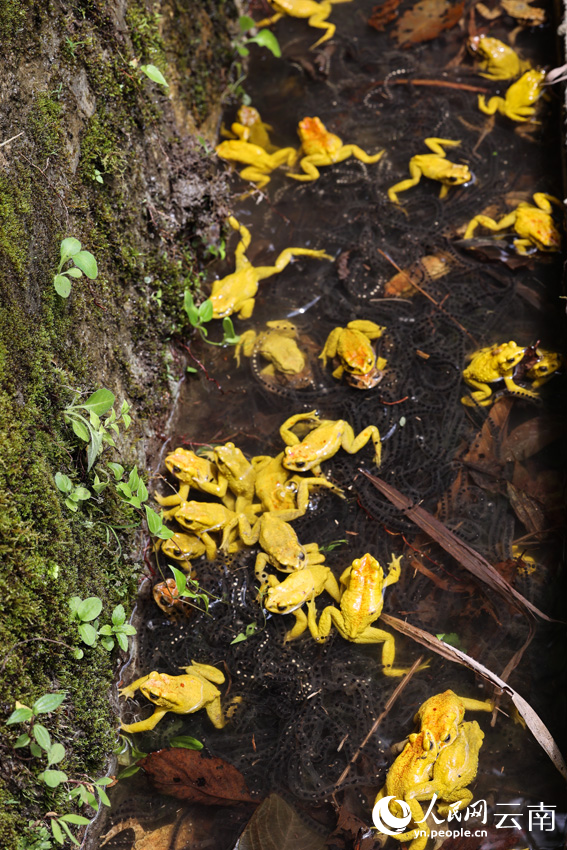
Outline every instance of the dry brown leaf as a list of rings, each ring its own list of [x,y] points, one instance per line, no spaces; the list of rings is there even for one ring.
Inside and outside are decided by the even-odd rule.
[[[384,0],[386,1],[376,6],[372,10],[371,15],[367,22],[372,27],[379,31],[384,31],[387,24],[398,17],[397,9],[401,2],[401,0]]]
[[[462,566],[476,577],[526,614],[530,612],[550,622],[554,621],[510,585],[487,560],[453,533],[431,514],[419,506],[413,505],[411,501],[396,489],[381,479],[371,475],[360,467],[360,472],[393,504],[401,510],[446,551],[456,559]]]
[[[464,1],[453,5],[446,0],[422,0],[405,12],[398,22],[392,33],[399,46],[403,47],[431,40],[437,37],[443,30],[448,29],[456,25],[463,15],[465,5]]]
[[[130,829],[134,830],[134,843],[131,850],[178,850],[182,850],[194,841],[194,823],[190,817],[185,817],[180,826],[177,821],[151,830],[146,830],[136,818],[129,818],[113,826],[102,838],[101,848],[113,838],[125,830]],[[174,845],[170,842],[174,839]]]
[[[253,803],[258,804],[258,800],[251,797],[243,775],[231,764],[219,758],[206,758],[200,752],[183,748],[167,748],[152,753],[138,762],[150,776],[154,785],[159,792],[187,801],[209,805],[229,806],[239,802]]]
[[[509,685],[486,667],[465,653],[442,641],[425,631],[393,616],[382,613],[381,620],[386,624],[406,635],[449,660],[458,662],[470,668],[492,683],[498,688],[509,695],[518,711],[537,741],[550,758],[563,777],[567,780],[567,766],[551,734],[541,719],[526,701]]]
[[[255,812],[236,844],[233,850],[299,850],[323,850],[326,846],[326,838],[306,824],[303,818],[279,795],[272,793],[263,802]]]
[[[505,462],[514,460],[521,461],[539,452],[546,446],[563,436],[565,428],[564,421],[554,417],[536,416],[517,427],[507,435],[503,442],[501,453],[502,460]]]

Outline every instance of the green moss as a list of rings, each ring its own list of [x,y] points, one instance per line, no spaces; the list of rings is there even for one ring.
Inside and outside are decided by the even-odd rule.
[[[62,109],[60,102],[53,94],[46,92],[40,92],[36,96],[34,105],[29,117],[28,126],[28,131],[35,143],[38,159],[45,159],[59,155],[62,144],[62,130],[60,124]]]

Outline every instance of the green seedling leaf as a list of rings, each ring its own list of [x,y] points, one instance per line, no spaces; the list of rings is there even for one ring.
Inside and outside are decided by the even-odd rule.
[[[78,504],[71,499],[72,498],[68,498],[66,499],[65,500],[65,504],[67,508],[74,512],[78,511]]]
[[[140,767],[136,765],[132,765],[120,773],[117,777],[119,780],[127,778],[133,775],[139,771]]]
[[[183,304],[185,312],[186,312],[190,322],[193,326],[197,326],[199,323],[199,313],[197,307],[195,306],[193,298],[191,293],[189,290],[185,290],[184,295],[184,299]]]
[[[68,600],[68,604],[71,611],[72,615],[76,615],[78,609],[82,602],[81,598],[77,596],[73,596]]]
[[[153,81],[165,87],[170,87],[160,70],[153,64],[148,65],[141,65],[140,70]]]
[[[93,620],[101,614],[103,603],[99,597],[94,596],[86,599],[79,605],[77,612],[78,618],[84,622],[86,622]]]
[[[169,565],[172,572],[174,576],[178,592],[180,596],[184,596],[186,589],[186,584],[187,582],[186,575],[180,570],[171,565]]]
[[[243,45],[237,43],[237,44],[234,45],[238,54],[243,57],[249,56],[250,51]]]
[[[86,817],[74,814],[67,814],[60,817],[59,820],[64,822],[71,823],[77,825],[88,825],[91,821]]]
[[[84,643],[92,647],[96,642],[97,638],[97,633],[95,629],[90,624],[86,623],[81,623],[78,627],[79,634]]]
[[[124,634],[120,632],[116,632],[115,635],[116,640],[121,649],[126,652],[128,649],[128,639]]]
[[[58,822],[74,845],[80,847],[80,843],[71,832],[69,828],[65,822],[59,817]]]
[[[111,803],[108,796],[104,790],[102,788],[98,787],[97,789],[100,800],[103,805],[110,807]]]
[[[78,253],[81,249],[81,242],[75,238],[69,237],[62,240],[60,252],[61,252],[61,260],[62,262]]]
[[[50,735],[47,729],[43,725],[35,723],[33,727],[33,735],[38,745],[44,750],[49,751],[51,747],[51,740]]]
[[[113,628],[112,626],[107,624],[108,625],[104,625],[98,630],[98,634],[105,636],[109,636],[113,634]]]
[[[113,781],[114,780],[110,777],[101,777],[100,779],[96,780],[95,780],[94,784],[98,786],[105,786],[110,785]]]
[[[108,481],[101,481],[98,475],[99,474],[95,474],[95,479],[92,486],[95,493],[98,494],[108,487]]]
[[[148,506],[146,504],[145,508],[147,524],[148,524],[148,529],[151,535],[157,535],[161,529],[163,524],[160,516]]]
[[[121,625],[125,622],[126,616],[124,607],[119,603],[114,609],[111,616],[112,622],[115,626]]]
[[[42,696],[34,703],[33,708],[34,714],[40,714],[52,712],[60,706],[66,697],[66,693],[55,693],[53,694],[47,694]],[[80,597],[73,597],[69,602],[73,600],[79,600],[80,604]]]
[[[116,627],[115,632],[116,634],[121,633],[127,635],[133,635],[137,632],[136,628],[128,624],[124,624]]]
[[[54,837],[57,842],[62,845],[64,844],[65,838],[60,826],[56,819],[52,818],[51,823],[51,829]],[[57,787],[55,786],[49,786],[52,787]]]
[[[281,49],[278,41],[275,35],[269,29],[262,29],[254,36],[248,39],[248,42],[256,43],[260,46],[264,47],[271,51],[275,57],[280,58],[281,56]]]
[[[82,659],[84,656],[84,652],[81,648],[76,648],[73,652],[73,657],[78,660]]]
[[[222,323],[223,330],[224,336],[223,342],[230,344],[235,344],[239,342],[240,336],[236,334],[234,328],[233,323],[230,317],[224,317]]]
[[[73,261],[78,268],[90,279],[95,279],[98,275],[98,271],[97,262],[92,253],[86,250],[83,250],[73,256]]]
[[[257,23],[249,16],[243,15],[238,18],[239,26],[241,32],[245,32],[255,27]]]
[[[26,746],[30,743],[30,736],[26,733],[22,733],[24,734],[20,735],[14,744],[14,748],[18,748]]]
[[[33,740],[30,744],[30,750],[33,756],[37,757],[41,757],[43,754],[43,752],[40,746],[34,741]]]
[[[62,783],[68,781],[68,776],[62,771],[47,769],[37,777],[42,780],[47,786],[52,788],[56,787]]]
[[[457,648],[460,649],[462,646],[458,633],[441,633],[436,635],[438,639],[443,641],[448,644]]]
[[[186,372],[189,373],[197,373],[198,370],[194,367],[188,366],[186,368]]]
[[[236,644],[243,641],[247,639],[247,635],[243,633],[239,633],[230,643],[230,645]]]
[[[97,414],[99,417],[105,414],[113,405],[115,401],[115,395],[109,390],[105,388],[101,388],[93,393],[85,402],[82,407]]]
[[[95,431],[91,431],[91,440],[88,445],[87,450],[87,471],[90,471],[102,449],[103,437],[101,433]]]
[[[75,434],[77,436],[85,442],[89,442],[90,438],[90,434],[89,430],[85,424],[81,420],[72,419],[71,422],[72,427]]]
[[[214,308],[212,301],[208,299],[202,303],[198,309],[199,319],[204,323],[209,322],[213,318]]]
[[[111,469],[117,481],[121,479],[124,473],[124,468],[121,464],[113,462],[108,462],[107,466]]]
[[[33,716],[33,711],[29,708],[23,707],[15,710],[9,717],[6,721],[6,725],[25,722],[29,721]]]
[[[65,755],[65,750],[63,746],[59,743],[54,743],[50,748],[47,753],[48,763],[50,765],[58,763],[64,759]]]
[[[114,647],[114,639],[111,637],[104,637],[102,638],[101,639],[101,643],[104,649],[105,649],[110,652]]]
[[[178,736],[170,739],[169,744],[172,747],[177,747],[190,749],[195,750],[202,750],[204,745],[198,740],[190,736]]]
[[[77,279],[82,277],[82,272],[79,268],[75,267],[70,267],[72,268],[65,270],[65,274],[72,278],[73,278]]]
[[[77,486],[74,491],[72,495],[75,500],[85,501],[91,498],[91,494],[89,490],[81,486]]]
[[[54,276],[53,283],[54,287],[58,295],[63,298],[68,298],[70,294],[71,290],[71,282],[68,277],[62,274],[58,274]]]
[[[137,490],[137,496],[141,503],[147,500],[149,495],[146,487],[144,482],[140,479]]]
[[[73,488],[72,482],[69,477],[62,473],[57,472],[54,477],[55,483],[57,487],[61,492],[65,493],[69,493]]]

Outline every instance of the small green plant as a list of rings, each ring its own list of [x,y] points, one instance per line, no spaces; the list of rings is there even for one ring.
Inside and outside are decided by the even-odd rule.
[[[149,495],[144,482],[140,477],[136,465],[129,474],[128,481],[120,481],[115,485],[124,502],[132,507],[139,509],[143,502],[147,501]],[[111,464],[116,478],[121,468],[120,479],[125,471],[119,464]]]
[[[209,323],[213,318],[214,309],[211,300],[207,299],[198,306],[195,305],[193,297],[189,290],[185,290],[183,300],[184,309],[193,328],[197,330],[203,339],[210,344],[220,346],[237,344],[240,338],[235,332],[232,321],[229,316],[222,319],[223,339],[219,342],[214,342],[208,339],[208,332],[204,325]]]
[[[224,238],[221,238],[220,242],[218,246],[213,243],[207,243],[206,245],[204,255],[206,259],[209,255],[215,259],[225,260],[226,256],[226,243]]]
[[[98,269],[96,260],[92,253],[82,249],[80,241],[72,237],[67,237],[61,242],[60,251],[60,261],[58,269],[53,279],[54,288],[61,297],[68,298],[71,292],[72,280],[82,277],[83,273],[90,279],[95,279],[98,275]],[[75,264],[63,271],[63,267],[70,260]]]
[[[98,182],[102,184],[104,181],[102,173],[99,169],[95,167],[93,170],[92,177],[93,181]]]
[[[458,649],[462,649],[461,639],[457,633],[440,633],[435,635],[438,639]]]
[[[128,649],[128,636],[136,634],[136,629],[132,626],[126,623],[126,615],[123,606],[119,604],[114,609],[111,616],[111,624],[104,625],[99,629],[98,634],[101,635],[101,643],[106,650],[111,651],[114,647],[116,641],[122,650],[126,652]]]
[[[169,746],[179,748],[185,748],[195,750],[203,750],[203,743],[191,736],[184,735],[182,736],[175,736],[168,741]]]
[[[50,819],[50,824],[53,836],[59,845],[63,845],[66,839],[65,833],[73,844],[80,847],[81,843],[75,837],[71,832],[68,826],[69,823],[75,825],[87,825],[90,821],[90,819],[80,815],[72,814],[67,814],[59,816],[49,813]]]
[[[190,578],[183,572],[169,564],[175,580],[178,596],[182,598],[192,599],[203,605],[201,609],[199,604],[193,606],[208,613],[209,603],[209,596],[206,591],[200,588],[198,581]]]
[[[91,494],[88,489],[80,485],[74,485],[70,478],[63,473],[57,472],[55,475],[55,483],[57,487],[65,496],[65,504],[71,511],[76,512],[81,503],[91,498]]]
[[[232,645],[246,640],[262,628],[254,621],[246,626],[244,632],[239,633],[231,642],[230,645]]]
[[[126,431],[132,422],[129,413],[130,406],[124,399],[118,417],[113,407],[116,398],[111,391],[105,388],[101,388],[93,393],[85,402],[77,403],[80,396],[77,392],[73,403],[63,410],[64,421],[71,425],[76,436],[87,443],[87,472],[91,469],[96,459],[101,452],[104,443],[116,447],[111,431],[118,435],[121,424]],[[108,413],[104,421],[100,418]]]
[[[136,629],[127,623],[125,611],[122,605],[117,605],[111,615],[111,623],[99,627],[98,619],[103,607],[101,599],[95,596],[83,600],[79,597],[75,596],[69,599],[70,617],[71,621],[77,623],[78,632],[81,639],[87,646],[94,646],[100,637],[101,645],[108,651],[113,650],[116,641],[123,651],[128,651],[128,636],[136,634]],[[84,656],[84,652],[80,647],[74,651],[75,658],[80,659]]]
[[[139,65],[140,69],[148,78],[154,82],[167,88],[170,87],[168,83],[161,72],[156,66],[152,64],[146,65]]]
[[[327,544],[319,547],[319,551],[327,553],[332,551],[337,548],[343,544],[347,543],[347,539],[336,539],[338,540],[331,541]]]
[[[240,56],[244,57],[249,55],[249,49],[244,45],[253,43],[257,44],[270,50],[275,57],[281,58],[281,49],[278,41],[275,35],[269,29],[260,29],[256,35],[234,42],[234,46]],[[249,16],[244,15],[239,17],[239,27],[242,35],[257,27],[256,22]]]
[[[151,535],[160,539],[170,539],[174,533],[164,525],[161,516],[154,511],[149,506],[145,505],[146,519],[149,531]]]
[[[36,757],[47,755],[48,768],[37,777],[50,787],[55,787],[67,779],[66,774],[58,770],[51,770],[49,766],[60,762],[65,756],[65,749],[60,743],[52,743],[50,734],[46,727],[37,721],[37,716],[55,711],[62,703],[66,697],[66,693],[43,694],[36,700],[31,708],[16,701],[16,708],[10,715],[6,721],[6,725],[23,724],[24,730],[19,736],[14,744],[14,748],[21,748],[29,745],[31,754]]]
[[[162,289],[160,288],[156,291],[152,292],[149,296],[151,300],[155,301],[160,309],[161,309],[162,305]]]

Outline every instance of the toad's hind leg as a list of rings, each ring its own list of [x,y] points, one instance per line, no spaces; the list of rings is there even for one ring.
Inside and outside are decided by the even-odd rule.
[[[227,722],[222,709],[220,696],[216,696],[212,701],[205,705],[205,709],[208,716],[216,729],[223,729]]]
[[[381,440],[379,431],[377,427],[373,425],[369,425],[355,437],[352,429],[349,425],[345,430],[342,441],[342,448],[346,451],[351,454],[357,453],[371,438],[374,445],[375,455],[375,464],[380,467],[381,457]]]
[[[330,3],[322,3],[321,6],[324,7],[320,9],[308,19],[308,24],[315,28],[325,29],[326,30],[325,34],[314,43],[309,49],[313,50],[320,44],[332,38],[336,30],[336,26],[326,20],[330,12]]]
[[[256,280],[262,280],[283,271],[292,260],[294,256],[307,256],[322,259],[333,260],[333,257],[327,254],[322,250],[315,250],[303,248],[289,248],[283,250],[277,258],[273,266],[257,267],[255,269]]]
[[[399,205],[398,194],[418,184],[420,181],[422,174],[421,168],[414,162],[410,161],[409,165],[409,169],[411,177],[389,188],[387,193],[390,201]]]
[[[366,152],[356,145],[345,145],[341,151],[339,161],[341,161],[351,156],[364,163],[371,164],[379,161],[385,152],[384,150],[380,151],[376,154],[372,155],[366,153]]]
[[[231,227],[239,232],[241,238],[235,250],[235,265],[237,270],[248,264],[244,255],[251,242],[251,235],[249,230],[245,226],[240,224],[234,216],[230,216],[227,221]]]
[[[465,396],[461,398],[461,401],[464,405],[473,407],[477,405],[484,406],[489,406],[492,402],[492,390],[488,384],[477,381],[471,378],[467,378],[466,383],[476,389],[471,392],[471,397]]]

